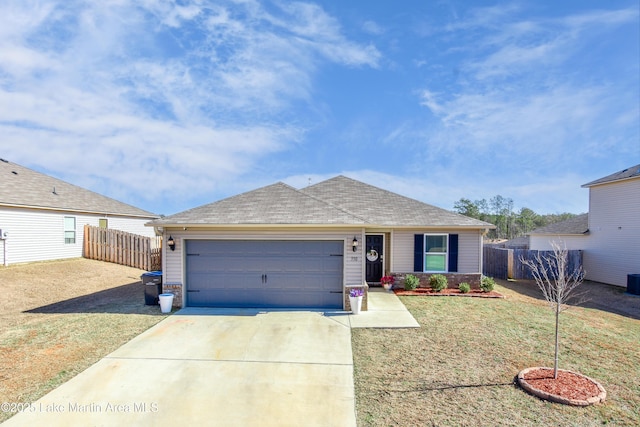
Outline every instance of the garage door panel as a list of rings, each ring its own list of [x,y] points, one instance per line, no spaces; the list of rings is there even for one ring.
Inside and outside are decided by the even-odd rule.
[[[203,273],[201,274],[194,274],[190,275],[189,288],[192,290],[228,289],[260,289],[260,279],[256,280],[248,276],[244,277],[238,277],[237,275],[229,274],[220,274],[213,276],[208,273]]]
[[[187,256],[187,306],[251,307],[342,307],[343,259],[342,253],[344,245],[343,241],[260,241],[186,240]]]
[[[211,301],[215,301],[215,307],[238,307],[238,299],[259,299],[262,295],[260,290],[253,291],[247,290],[242,290],[231,288],[226,289],[204,290],[189,293],[189,306],[196,307],[212,307]],[[260,305],[254,305],[254,307],[260,307]]]
[[[320,291],[312,292],[298,293],[288,292],[282,293],[266,292],[261,302],[256,305],[258,307],[271,307],[294,308],[298,307],[311,308],[341,308],[341,306],[336,306],[336,294],[330,294]],[[337,296],[341,302],[341,294]]]

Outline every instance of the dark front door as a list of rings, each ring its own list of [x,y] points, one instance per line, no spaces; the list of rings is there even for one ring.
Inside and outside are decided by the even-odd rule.
[[[368,283],[377,282],[379,283],[383,274],[383,253],[384,243],[383,235],[366,235],[365,257],[366,259],[366,280]]]

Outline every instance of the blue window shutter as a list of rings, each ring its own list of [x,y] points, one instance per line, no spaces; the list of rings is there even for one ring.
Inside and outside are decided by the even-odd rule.
[[[423,269],[424,257],[424,234],[415,234],[414,237],[414,272],[422,272],[424,268]]]
[[[449,250],[448,271],[451,272],[458,272],[458,234],[449,234],[449,245],[448,252]]]

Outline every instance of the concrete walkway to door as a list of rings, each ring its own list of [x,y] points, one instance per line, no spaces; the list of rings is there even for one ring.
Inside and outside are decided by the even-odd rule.
[[[356,426],[351,327],[413,327],[418,325],[395,295],[373,290],[370,295],[370,311],[354,316],[344,312],[301,311],[245,309],[207,309],[189,308],[180,310],[132,340],[5,422],[2,426],[80,426],[91,425],[114,426],[290,426]]]
[[[348,315],[349,325],[352,328],[419,328],[420,326],[396,295],[392,292],[386,291],[382,288],[369,288],[368,297],[368,311],[363,311],[358,315]]]

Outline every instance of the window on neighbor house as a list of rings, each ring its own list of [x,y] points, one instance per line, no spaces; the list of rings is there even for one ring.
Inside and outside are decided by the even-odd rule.
[[[64,217],[64,228],[65,244],[76,244],[76,217]]]
[[[108,219],[106,218],[100,218],[99,221],[99,228],[103,229],[107,229],[108,227]]]
[[[447,248],[448,234],[424,234],[424,272],[446,272],[448,263],[448,250]]]

